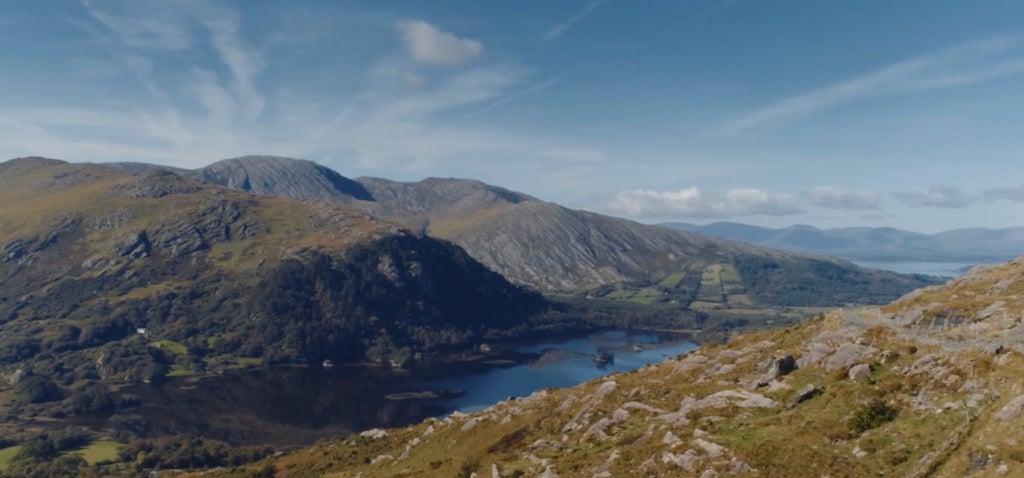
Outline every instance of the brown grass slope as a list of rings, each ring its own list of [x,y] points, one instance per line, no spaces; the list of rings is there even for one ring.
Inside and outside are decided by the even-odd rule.
[[[208,472],[202,476],[242,476],[270,465],[277,476],[392,477],[416,476],[579,477],[759,476],[764,477],[821,476],[979,477],[1024,475],[1024,389],[1024,346],[1021,310],[1024,258],[1005,265],[977,271],[948,285],[919,291],[883,308],[839,309],[791,328],[739,336],[724,345],[712,346],[626,374],[616,374],[568,389],[540,391],[526,398],[509,399],[481,412],[428,421],[404,429],[376,430],[331,440],[246,468]],[[966,318],[937,325],[922,318],[938,315]]]

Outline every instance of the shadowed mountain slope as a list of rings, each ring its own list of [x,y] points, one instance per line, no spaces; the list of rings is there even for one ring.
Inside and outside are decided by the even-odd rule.
[[[521,330],[530,317],[546,307],[543,299],[482,266],[453,244],[419,235],[336,204],[248,194],[161,171],[128,174],[109,167],[28,157],[0,164],[0,372],[37,371],[48,376],[106,379],[159,378],[173,365],[183,372],[238,365],[243,357],[267,363],[284,362],[319,363],[323,360],[362,360],[372,348],[380,361],[395,357],[406,360],[415,352],[468,344],[485,336],[499,337],[512,329]],[[153,346],[154,342],[177,344],[164,350]]]

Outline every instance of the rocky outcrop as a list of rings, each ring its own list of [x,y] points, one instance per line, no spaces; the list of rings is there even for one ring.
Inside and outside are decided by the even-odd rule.
[[[186,174],[207,182],[256,194],[326,201],[351,200],[373,200],[372,196],[364,186],[341,175],[330,169],[312,162],[272,156],[249,156],[224,160]]]
[[[151,256],[151,245],[146,230],[129,234],[126,238],[111,246],[111,251],[120,256],[135,259],[145,258]]]
[[[791,372],[796,369],[796,359],[791,355],[787,355],[777,358],[773,358],[770,362],[768,369],[755,383],[755,387],[763,387],[768,385],[773,381]]]
[[[141,174],[133,182],[116,186],[114,192],[128,198],[159,198],[174,194],[189,194],[197,192],[202,188],[196,181],[186,179],[177,174],[164,171],[152,171]]]

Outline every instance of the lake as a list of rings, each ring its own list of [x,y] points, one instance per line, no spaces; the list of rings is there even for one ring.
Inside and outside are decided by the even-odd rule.
[[[467,412],[484,408],[512,396],[521,397],[543,388],[573,386],[613,372],[626,372],[696,349],[697,345],[675,334],[633,334],[620,331],[609,331],[546,343],[529,343],[479,357],[452,360],[407,371],[375,366],[338,366],[331,369],[296,367],[267,367],[249,371],[233,372],[196,381],[177,379],[158,385],[138,387],[144,405],[131,413],[111,418],[117,428],[145,436],[185,433],[200,435],[237,444],[305,445],[325,436],[340,435],[376,427],[395,427],[419,422],[428,417],[446,415],[456,410]],[[594,353],[600,349],[613,354],[613,360],[604,364],[594,363]],[[445,398],[422,398],[428,391],[465,391]]]
[[[857,265],[868,268],[886,270],[907,274],[923,274],[948,277],[958,277],[962,275],[971,267],[986,264],[955,262],[882,262],[854,261]]]

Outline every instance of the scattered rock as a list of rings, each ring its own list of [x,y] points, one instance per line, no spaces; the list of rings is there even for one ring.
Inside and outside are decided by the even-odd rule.
[[[997,355],[1004,351],[1003,345],[998,343],[989,343],[991,344],[986,344],[981,347],[981,352],[987,355]]]
[[[812,384],[808,384],[797,391],[793,398],[793,403],[801,403],[817,396],[823,393],[823,389],[820,388]]]
[[[769,383],[766,389],[767,392],[775,392],[783,390],[787,390],[793,388],[788,384],[778,380],[774,380],[770,383]]]
[[[683,442],[683,440],[677,436],[671,431],[667,431],[661,443],[673,448]]]
[[[558,475],[554,469],[553,466],[550,465],[546,466],[545,471],[538,477],[541,478],[558,478]]]
[[[471,430],[477,426],[480,421],[481,420],[475,417],[466,421],[461,428],[461,431],[464,432]]]
[[[1009,420],[1019,418],[1021,417],[1022,406],[1024,408],[1024,395],[1020,395],[1012,400],[995,414],[993,418],[1000,420]]]
[[[776,379],[789,373],[796,369],[796,361],[792,355],[788,355],[781,357],[772,359],[766,372],[756,381],[755,386],[760,387],[766,386]]]
[[[535,450],[539,449],[548,448],[558,451],[560,451],[565,447],[561,442],[543,439],[538,439],[529,446],[530,450]]]
[[[375,428],[373,429],[367,430],[360,433],[360,436],[365,438],[376,439],[386,438],[388,435],[387,431],[379,428]]]
[[[726,450],[724,446],[698,438],[693,440],[693,443],[701,448],[712,458],[716,458],[722,454]]]
[[[825,343],[819,342],[814,342],[809,347],[808,351],[797,360],[796,366],[799,368],[803,368],[815,364],[819,362],[833,351],[832,347]]]
[[[584,440],[592,436],[596,436],[600,439],[607,439],[608,435],[604,431],[613,424],[612,420],[606,417],[600,419],[592,425],[589,428],[583,436]]]
[[[18,368],[8,377],[7,381],[10,386],[15,386],[27,375],[26,371],[22,368]]]
[[[370,463],[373,465],[378,464],[382,462],[390,460],[394,460],[394,459],[393,455],[387,454],[382,454],[372,459]]]
[[[670,452],[666,452],[662,454],[662,463],[673,463],[682,468],[688,471],[693,471],[697,462],[699,457],[696,451],[690,449],[681,454],[674,454]]]
[[[685,373],[700,367],[709,360],[706,356],[697,353],[688,354],[684,359],[678,361],[674,368],[676,373]]]
[[[754,471],[754,469],[745,462],[734,457],[730,461],[728,473],[732,475],[746,474]]]
[[[838,348],[834,354],[825,361],[824,365],[825,371],[833,372],[839,370],[846,369],[863,360],[875,350],[872,347],[850,343],[845,343]]]
[[[848,372],[848,378],[853,381],[866,381],[870,377],[871,371],[870,366],[866,364],[859,364],[851,367]]]
[[[619,408],[614,411],[612,415],[612,421],[616,424],[620,424],[626,421],[629,416],[629,412],[623,408]]]
[[[652,413],[662,414],[666,413],[666,411],[656,408],[647,405],[642,403],[633,401],[634,402],[628,402],[622,405],[622,408],[628,410],[641,410],[646,411]]]
[[[742,390],[723,390],[715,393],[706,397],[695,404],[692,409],[697,410],[708,408],[717,408],[732,405],[742,408],[769,408],[779,405],[775,401],[760,394],[755,393]]]

